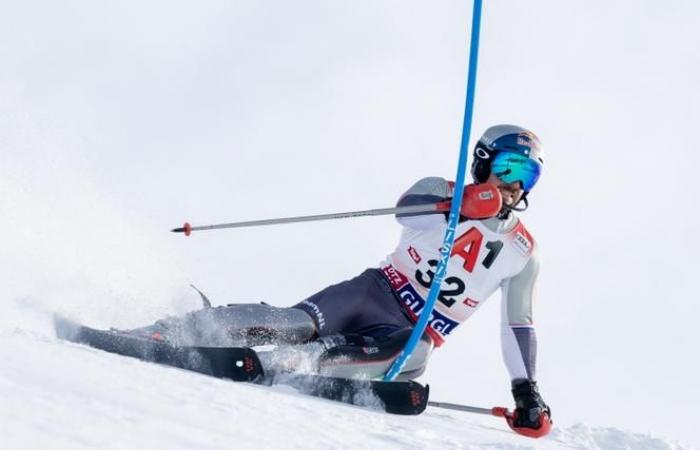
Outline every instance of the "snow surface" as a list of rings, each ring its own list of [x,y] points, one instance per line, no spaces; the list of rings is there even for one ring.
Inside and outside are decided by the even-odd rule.
[[[457,0],[276,0],[256,1],[126,0],[117,2],[26,0],[0,2],[0,275],[0,448],[57,440],[56,448],[79,445],[59,433],[75,433],[82,442],[136,440],[151,444],[168,430],[206,429],[214,402],[199,398],[203,380],[181,405],[167,376],[191,380],[191,375],[115,359],[54,341],[45,317],[53,310],[100,327],[136,326],[196,307],[199,298],[187,286],[193,282],[217,304],[257,300],[284,307],[378,263],[394,246],[401,231],[391,216],[196,234],[187,239],[167,231],[185,221],[202,224],[386,207],[421,176],[454,177],[463,111],[470,1]],[[629,429],[700,446],[696,415],[700,399],[697,323],[697,257],[700,253],[697,169],[700,157],[691,135],[700,122],[699,2],[503,0],[485,4],[472,142],[490,124],[515,123],[533,129],[545,143],[546,167],[523,219],[541,247],[542,266],[536,315],[538,338],[538,381],[564,441],[586,448],[605,445],[651,446],[658,441],[614,430]],[[420,381],[430,384],[434,399],[481,406],[510,405],[509,379],[500,354],[498,298],[493,298],[435,354]],[[372,423],[419,424],[461,443],[479,440],[485,426],[500,430],[491,447],[535,444],[506,434],[495,420],[436,410],[407,421],[286,395],[275,395],[275,403],[315,404],[344,417],[338,441],[360,437],[369,445],[386,447],[359,430],[342,431],[371,416]],[[290,432],[303,427],[293,422],[264,435],[291,442]],[[225,385],[223,393],[252,392],[267,396],[257,387]],[[63,390],[53,389],[54,376],[67,381]],[[154,370],[160,383],[143,382]],[[306,431],[311,446],[323,444]],[[150,425],[139,429],[138,417]]]
[[[591,449],[678,450],[690,448],[655,437],[609,428],[592,427],[582,424],[562,429],[556,428],[548,437],[536,441],[513,434],[501,419],[430,408],[420,416],[397,416],[304,396],[287,387],[270,388],[226,381],[107,353],[84,346],[57,340],[51,333],[48,315],[33,318],[41,325],[34,330],[21,327],[3,327],[0,331],[0,449],[55,448],[156,449],[273,448],[306,449],[313,448],[336,449],[379,448],[384,449],[437,448],[519,450],[530,449]]]

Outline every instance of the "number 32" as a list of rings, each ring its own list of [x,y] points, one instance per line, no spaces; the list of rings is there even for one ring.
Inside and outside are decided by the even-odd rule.
[[[462,257],[465,261],[463,265],[464,269],[470,273],[473,271],[483,242],[483,235],[478,229],[473,227],[457,239],[454,244],[451,256],[457,255]],[[464,281],[457,277],[452,276],[447,278],[443,281],[450,287],[439,292],[438,300],[450,308],[457,300],[450,296],[458,296],[465,292],[465,285]],[[484,245],[489,252],[481,263],[486,269],[490,268],[503,247],[503,241],[489,241]],[[434,271],[429,269],[425,275],[419,270],[416,271],[415,276],[416,280],[425,288],[429,288],[435,275]],[[437,267],[438,260],[428,260],[428,265],[432,268]]]

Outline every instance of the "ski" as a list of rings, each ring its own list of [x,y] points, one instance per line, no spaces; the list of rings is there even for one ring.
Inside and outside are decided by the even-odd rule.
[[[196,372],[214,377],[269,386],[276,385],[288,385],[307,395],[344,403],[383,411],[394,414],[415,415],[422,413],[427,408],[429,388],[413,381],[392,382],[352,379],[291,372],[266,373],[255,350],[241,347],[205,347],[187,346],[177,347],[164,342],[132,335],[114,330],[99,330],[84,326],[56,315],[54,321],[57,338],[78,343],[109,352],[142,360]]]
[[[399,381],[393,382],[374,380],[366,380],[324,376],[313,374],[304,374],[292,372],[287,372],[276,374],[271,374],[262,378],[258,383],[270,385],[282,384],[294,387],[304,394],[325,399],[378,410],[393,414],[406,415],[419,415],[426,409],[429,395],[429,387],[413,381]]]
[[[113,330],[108,331],[95,329],[80,325],[67,319],[56,316],[54,321],[57,337],[64,340],[87,345],[91,347],[113,353],[136,358],[142,360],[184,369],[220,378],[227,378],[236,381],[254,381],[263,375],[262,366],[254,350],[245,348],[191,347],[176,347],[163,342],[131,335]]]

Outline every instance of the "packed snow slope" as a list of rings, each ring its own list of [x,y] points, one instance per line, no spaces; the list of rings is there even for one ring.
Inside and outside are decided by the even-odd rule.
[[[194,283],[217,304],[264,301],[286,307],[380,262],[396,245],[401,229],[391,216],[178,235],[167,232],[187,220],[194,225],[388,207],[421,176],[454,177],[462,125],[471,2],[462,0],[279,0],[253,1],[129,0],[117,2],[24,0],[0,2],[0,359],[0,448],[107,446],[216,447],[263,444],[314,447],[447,446],[532,447],[535,443],[506,433],[499,420],[434,410],[415,418],[397,418],[248,386],[240,386],[126,360],[54,340],[47,319],[53,310],[98,327],[132,327],[198,307],[198,297],[187,285]],[[545,170],[522,217],[541,250],[542,266],[535,318],[538,336],[538,382],[560,433],[537,445],[586,448],[666,448],[668,444],[618,431],[584,427],[615,427],[700,446],[696,412],[700,401],[697,307],[700,214],[697,207],[699,154],[694,141],[700,119],[699,2],[504,0],[485,3],[472,143],[490,124],[516,123],[536,131],[545,146]],[[433,399],[480,406],[511,405],[510,381],[501,357],[498,296],[494,296],[438,350],[420,381],[431,385]]]
[[[689,448],[654,437],[622,431],[614,428],[594,428],[581,424],[562,429],[558,428],[547,438],[536,441],[513,434],[500,419],[430,408],[419,417],[397,416],[304,396],[287,387],[269,388],[226,381],[107,353],[87,347],[57,340],[51,333],[49,318],[45,315],[44,325],[34,330],[19,327],[4,327],[0,332],[0,430],[3,449],[54,448],[87,449],[101,448],[198,449],[219,448],[358,449],[454,448],[473,449],[597,449],[678,450]]]

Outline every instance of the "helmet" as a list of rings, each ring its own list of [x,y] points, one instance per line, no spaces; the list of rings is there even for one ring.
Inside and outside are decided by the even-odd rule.
[[[525,195],[534,187],[541,173],[543,162],[543,154],[539,138],[531,131],[515,125],[496,125],[487,129],[477,143],[474,149],[471,173],[476,183],[484,183],[492,173],[507,183],[517,181],[521,182]]]

